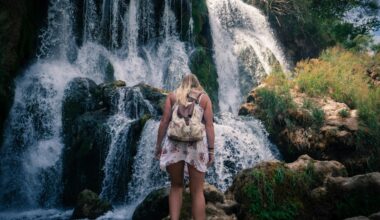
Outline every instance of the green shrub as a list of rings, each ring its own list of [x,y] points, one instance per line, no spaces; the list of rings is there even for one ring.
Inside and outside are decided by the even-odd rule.
[[[319,127],[323,125],[324,121],[324,118],[325,114],[323,110],[319,108],[313,108],[312,111],[312,115],[315,125]]]
[[[289,92],[283,92],[281,93],[277,91],[271,90],[266,88],[262,88],[257,90],[257,94],[259,98],[258,103],[263,111],[261,114],[261,118],[264,122],[270,133],[276,130],[277,125],[279,121],[278,120],[280,116],[284,119],[287,119],[288,114],[288,110],[294,108],[295,106],[292,100]],[[282,120],[285,122],[287,120]]]
[[[341,117],[343,118],[347,118],[349,115],[350,114],[348,110],[347,109],[343,109],[338,112]]]

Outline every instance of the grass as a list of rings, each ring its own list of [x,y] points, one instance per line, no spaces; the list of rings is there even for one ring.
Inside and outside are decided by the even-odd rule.
[[[297,89],[311,97],[321,98],[330,97],[336,101],[346,103],[351,109],[358,109],[359,117],[360,129],[357,135],[357,142],[359,147],[365,145],[374,148],[380,148],[380,115],[380,86],[375,87],[366,73],[371,68],[380,67],[380,53],[373,56],[366,53],[354,52],[337,47],[326,49],[318,59],[312,59],[300,61],[296,66],[293,80],[288,78],[278,68],[264,81],[268,86],[263,89],[258,89],[258,94],[262,99],[259,104],[267,115],[264,119],[269,127],[274,127],[274,118],[278,115],[286,115],[286,109],[294,106],[289,95],[289,90],[292,88]],[[309,99],[305,99],[303,103],[302,108],[306,109],[310,112],[313,119],[313,126],[317,128],[323,124],[324,118],[324,112]],[[340,117],[349,117],[349,110],[344,109],[339,112]],[[286,118],[286,120],[292,122],[291,118]]]
[[[350,114],[348,110],[347,109],[343,109],[339,111],[338,114],[343,118],[347,118],[349,115]]]
[[[302,92],[304,92],[313,97],[319,97],[328,96],[339,102],[345,103],[352,108],[356,108],[362,103],[361,100],[371,92],[367,82],[365,73],[375,60],[367,54],[361,53],[355,53],[336,47],[323,51],[319,59],[304,60],[298,63],[296,67],[296,83]]]

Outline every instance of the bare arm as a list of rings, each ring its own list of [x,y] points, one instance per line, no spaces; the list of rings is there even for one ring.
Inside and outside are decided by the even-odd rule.
[[[208,148],[210,149],[214,149],[215,133],[214,131],[213,118],[212,104],[210,99],[207,95],[205,98],[206,103],[205,104],[204,113],[203,117],[205,122],[206,132],[208,143]]]
[[[160,152],[161,150],[161,144],[166,133],[167,128],[171,119],[171,112],[172,104],[173,94],[170,93],[167,97],[165,103],[163,115],[161,119],[158,131],[157,137],[156,150],[156,154]]]

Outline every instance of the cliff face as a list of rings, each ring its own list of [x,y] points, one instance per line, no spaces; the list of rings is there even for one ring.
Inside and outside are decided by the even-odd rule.
[[[0,144],[2,141],[2,133],[5,120],[13,101],[14,91],[14,86],[13,79],[28,65],[35,55],[38,43],[38,37],[39,31],[47,16],[48,0],[22,0],[18,1],[0,1],[0,42],[1,40],[0,49],[1,53],[0,58],[0,106],[2,106],[0,110]]]

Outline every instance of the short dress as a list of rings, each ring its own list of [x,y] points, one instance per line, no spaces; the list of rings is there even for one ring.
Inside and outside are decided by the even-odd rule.
[[[166,132],[163,142],[160,160],[160,166],[161,170],[166,171],[166,167],[171,164],[176,163],[180,161],[184,161],[192,166],[196,169],[201,172],[207,172],[207,164],[209,159],[208,154],[208,144],[207,140],[206,131],[204,130],[203,140],[192,142],[186,142],[176,141],[169,138],[168,137]],[[199,105],[200,101],[194,105],[194,111],[198,111],[200,112],[199,116],[203,118],[203,108]],[[184,170],[185,176],[188,176],[188,169],[185,165]]]

